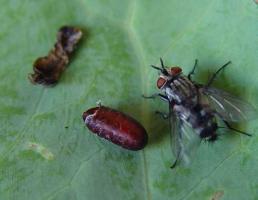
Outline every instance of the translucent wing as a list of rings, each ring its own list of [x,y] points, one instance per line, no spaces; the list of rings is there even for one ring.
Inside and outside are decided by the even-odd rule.
[[[196,147],[198,147],[200,143],[201,139],[200,138],[187,123],[182,120],[178,117],[176,115],[173,111],[173,110],[170,104],[169,113],[170,111],[170,116],[169,120],[171,131],[170,136],[171,134],[171,145],[174,156],[175,155],[176,159],[171,167],[172,168],[173,168],[178,164],[188,165],[195,151]]]
[[[210,105],[218,114],[224,120],[233,122],[244,121],[256,118],[257,116],[257,112],[255,108],[243,100],[228,93],[224,91],[215,88],[207,87],[209,88],[203,87],[201,88],[200,89],[200,93],[205,95],[201,95],[203,103],[206,103]]]

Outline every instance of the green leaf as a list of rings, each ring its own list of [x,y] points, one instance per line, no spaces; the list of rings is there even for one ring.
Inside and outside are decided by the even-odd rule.
[[[257,150],[258,140],[256,134],[258,130],[257,119],[244,124],[238,128],[254,134],[251,138],[239,135],[230,131],[217,142],[211,145],[202,142],[191,165],[187,168],[178,167],[173,170],[169,168],[174,158],[170,151],[169,130],[167,122],[154,115],[155,109],[167,111],[167,105],[159,100],[151,101],[140,98],[142,94],[151,94],[158,91],[156,87],[157,72],[148,66],[152,64],[159,64],[159,57],[163,58],[166,65],[181,65],[186,74],[190,71],[196,58],[200,60],[194,80],[205,83],[209,75],[230,59],[233,63],[224,71],[214,85],[240,96],[258,108],[257,77],[258,45],[258,8],[254,1],[230,0],[209,1],[205,0],[188,1],[184,0],[178,1],[131,0],[124,1],[114,0],[34,1],[2,0],[0,11],[1,20],[0,41],[1,45],[0,54],[0,188],[0,198],[9,200],[26,199],[41,200],[72,199],[117,200],[196,199],[209,199],[216,197],[229,200],[244,199],[258,199],[258,167]],[[97,100],[101,100],[104,105],[123,111],[133,116],[145,126],[149,134],[149,144],[143,151],[130,152],[101,139],[88,131],[81,118],[83,111],[94,106]],[[84,40],[57,86],[50,88],[31,84],[26,77],[32,71],[32,64],[36,58],[47,54],[54,44],[57,30],[63,25],[73,25],[81,27],[84,31]]]

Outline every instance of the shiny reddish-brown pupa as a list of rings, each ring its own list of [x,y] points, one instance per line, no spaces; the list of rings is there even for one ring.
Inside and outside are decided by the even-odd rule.
[[[142,125],[137,121],[131,117],[119,111],[107,107],[101,106],[97,106],[99,107],[92,108],[83,113],[83,119],[88,128],[94,133],[101,137],[102,137],[126,149],[133,150],[140,150],[144,148],[148,140],[148,136],[146,131]]]

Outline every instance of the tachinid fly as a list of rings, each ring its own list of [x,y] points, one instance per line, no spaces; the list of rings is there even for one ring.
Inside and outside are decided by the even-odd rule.
[[[203,140],[212,142],[218,139],[218,129],[223,128],[227,128],[239,133],[251,136],[251,134],[232,128],[229,122],[235,122],[247,120],[256,115],[255,109],[251,105],[236,97],[224,91],[211,87],[210,87],[219,72],[231,63],[230,61],[224,65],[215,72],[206,85],[199,84],[192,81],[191,77],[194,73],[197,63],[197,59],[191,72],[186,76],[182,74],[182,69],[179,67],[165,67],[161,58],[161,67],[151,65],[161,73],[157,81],[157,86],[161,91],[163,93],[158,93],[148,97],[144,96],[146,98],[154,98],[158,96],[169,104],[169,113],[167,114],[157,111],[157,113],[162,115],[164,118],[168,118],[171,126],[171,139],[173,151],[176,157],[176,159],[171,168],[175,167],[179,161],[188,162],[189,158],[188,157],[191,152],[191,146],[198,141]],[[219,126],[218,122],[220,119],[225,126]]]

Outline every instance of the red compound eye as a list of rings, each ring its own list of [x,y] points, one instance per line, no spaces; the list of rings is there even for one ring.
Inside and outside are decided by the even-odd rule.
[[[171,76],[175,76],[182,72],[182,69],[179,67],[171,67],[169,73]]]
[[[167,81],[167,80],[161,77],[157,80],[157,86],[159,89],[164,86]]]

